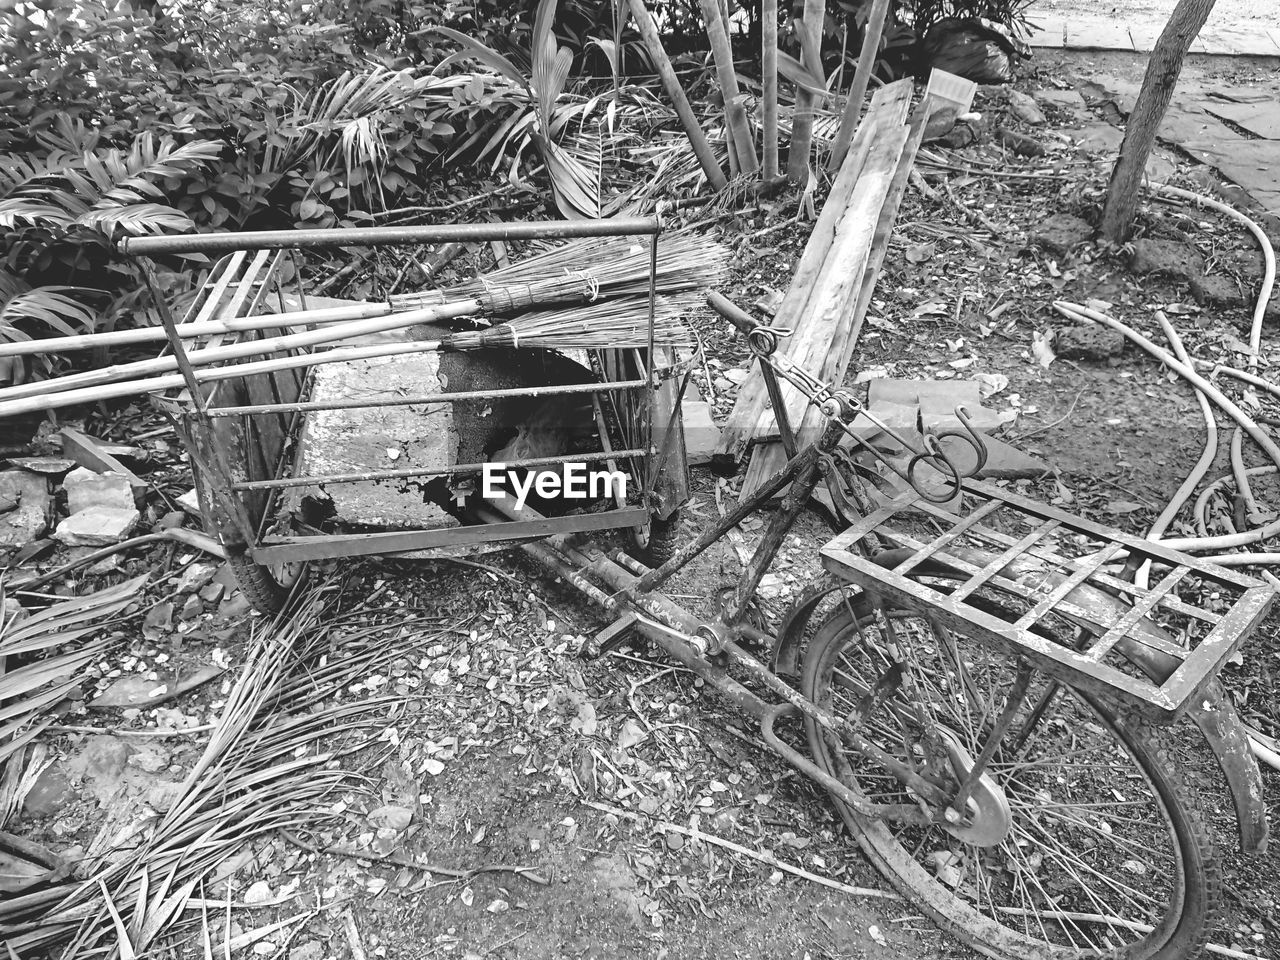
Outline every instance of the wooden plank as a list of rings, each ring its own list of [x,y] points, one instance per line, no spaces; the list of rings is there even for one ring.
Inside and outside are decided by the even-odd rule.
[[[791,282],[773,322],[778,326],[795,326],[804,313],[818,273],[821,269],[838,225],[863,166],[867,151],[882,127],[902,123],[906,117],[913,85],[909,79],[889,84],[877,90],[798,262]],[[776,427],[769,412],[763,378],[758,369],[754,369],[740,389],[737,399],[723,430],[717,456],[738,459],[747,443]],[[780,349],[783,355],[790,356],[791,344],[785,340]]]

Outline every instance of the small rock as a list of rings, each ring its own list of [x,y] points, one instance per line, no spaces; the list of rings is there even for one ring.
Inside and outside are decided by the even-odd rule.
[[[315,940],[311,940],[303,943],[291,949],[288,955],[288,960],[320,960],[324,955],[324,949],[320,942]]]
[[[1119,332],[1100,324],[1069,326],[1057,330],[1054,342],[1054,349],[1058,357],[1077,361],[1104,362],[1112,358],[1120,356],[1124,349],[1125,339]]]
[[[0,515],[0,551],[15,550],[39,538],[47,528],[47,519],[51,501],[47,479],[43,476],[19,469],[0,470],[0,501],[16,502],[18,506]]]
[[[1180,241],[1142,238],[1133,242],[1129,267],[1131,271],[1138,274],[1164,274],[1174,276],[1188,282],[1203,276],[1204,259],[1192,245]]]
[[[202,615],[204,611],[204,606],[202,601],[199,596],[195,594],[191,594],[187,598],[179,614],[179,619],[183,621],[190,621],[195,619]]]
[[[135,509],[137,505],[129,478],[117,473],[98,473],[80,466],[67,475],[63,481],[63,487],[67,495],[69,513],[73,514],[93,508],[104,508],[127,511]]]
[[[1226,275],[1216,274],[1208,276],[1193,276],[1190,281],[1191,290],[1196,302],[1203,306],[1221,307],[1240,305],[1244,298],[1236,281]]]
[[[740,368],[733,368],[725,371],[724,377],[737,387],[741,385],[748,379],[748,372]]]
[[[143,621],[144,634],[151,636],[162,636],[171,630],[175,605],[170,601],[164,601],[157,604],[149,610]]]
[[[680,833],[670,832],[665,835],[665,844],[670,851],[678,851],[683,847],[685,842],[684,838]]]
[[[1031,243],[1060,258],[1068,256],[1076,247],[1090,239],[1095,229],[1086,221],[1070,214],[1055,214],[1043,222],[1031,236]]]
[[[1041,125],[1046,122],[1046,118],[1035,98],[1029,95],[1016,90],[1011,90],[1008,95],[1009,112],[1016,118],[1026,123],[1034,125]]]
[[[252,608],[251,604],[243,594],[238,591],[231,596],[224,598],[219,607],[216,616],[216,620],[223,621],[233,619],[247,614]]]
[[[10,460],[13,465],[32,472],[53,476],[60,476],[72,470],[76,465],[73,460],[50,457],[21,457]]]
[[[216,605],[221,601],[226,589],[222,583],[214,581],[202,587],[197,594],[204,603],[212,605]]]
[[[160,530],[181,528],[185,524],[186,514],[180,510],[166,512],[157,522],[155,527]]]
[[[127,764],[149,773],[157,773],[167,767],[170,762],[170,753],[165,749],[153,744],[145,744],[135,749]]]
[[[723,376],[717,376],[713,382],[714,388],[717,394],[724,394],[729,392],[733,389],[734,385],[730,380]]]
[[[68,546],[88,546],[113,544],[124,540],[139,522],[141,514],[135,509],[128,510],[96,507],[74,513],[57,525],[54,537]]]
[[[191,563],[184,570],[175,588],[179,594],[193,593],[199,590],[212,581],[217,569],[214,565],[202,563]]]
[[[195,517],[201,517],[201,511],[196,490],[192,489],[175,499],[175,503],[185,511]]]
[[[121,777],[125,769],[132,748],[117,737],[106,735],[92,735],[86,741],[81,756],[86,776],[96,779],[116,780]]]
[[[258,880],[251,884],[245,893],[243,899],[245,904],[250,905],[257,905],[267,903],[274,899],[271,888],[268,882],[264,880]]]
[[[23,803],[23,812],[28,816],[35,818],[54,816],[60,813],[76,799],[77,794],[68,777],[62,763],[55,762],[40,773]]]

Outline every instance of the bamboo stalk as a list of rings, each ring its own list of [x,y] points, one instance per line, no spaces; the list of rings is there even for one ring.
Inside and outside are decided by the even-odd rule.
[[[792,183],[804,183],[807,179],[812,136],[813,114],[816,104],[815,96],[802,86],[797,85],[792,118],[792,130],[787,172]],[[805,49],[820,50],[822,25],[825,17],[825,0],[805,0],[802,20],[798,25],[800,44],[800,61],[806,61]]]
[[[719,5],[718,0],[699,0],[716,67],[717,75],[722,94],[730,142],[737,160],[739,174],[756,175],[760,169],[746,112],[742,104],[736,76],[732,51]]]
[[[863,101],[877,54],[890,0],[874,0],[865,30],[858,63],[827,166],[829,172],[838,169],[850,144],[861,114]]]
[[[550,280],[541,285],[527,285],[513,301],[505,288],[498,288],[486,295],[384,317],[340,323],[317,330],[232,344],[189,352],[187,356],[193,366],[201,366],[258,355],[313,346],[324,343],[398,329],[416,324],[483,313],[498,308],[497,312],[510,312],[510,308],[527,306],[532,303],[590,299],[590,286],[581,278],[569,277]],[[40,381],[0,390],[0,400],[12,400],[103,384],[133,376],[143,376],[178,369],[177,358],[172,355],[158,358],[111,366],[49,381]],[[541,300],[532,299],[544,292],[550,295]]]
[[[700,164],[712,188],[718,192],[727,186],[727,178],[715,157],[668,57],[659,35],[657,27],[643,0],[629,0],[631,11],[648,52]]]
[[[778,5],[777,0],[763,0],[761,13],[762,21],[762,86],[763,108],[763,157],[762,179],[767,182],[778,176],[778,111],[777,88],[777,45]]]
[[[386,316],[394,311],[388,303],[369,302],[338,307],[180,324],[176,329],[184,339],[307,324],[322,324]],[[165,328],[157,326],[92,334],[85,334],[0,344],[0,358],[4,357],[114,347],[166,340]]]

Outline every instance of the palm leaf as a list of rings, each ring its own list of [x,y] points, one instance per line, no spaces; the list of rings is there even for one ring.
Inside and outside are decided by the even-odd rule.
[[[131,235],[142,235],[189,231],[195,227],[188,215],[169,206],[153,203],[131,203],[123,206],[99,206],[78,217],[75,222],[80,225],[97,229],[109,235],[120,229]]]
[[[528,78],[507,58],[490,47],[450,27],[438,26],[431,29],[463,45],[467,53],[504,77],[528,90],[530,86]]]

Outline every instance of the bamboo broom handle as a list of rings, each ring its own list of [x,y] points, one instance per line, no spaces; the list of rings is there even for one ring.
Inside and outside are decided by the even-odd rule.
[[[265,374],[315,365],[439,350],[443,344],[439,341],[422,341],[380,344],[358,347],[339,348],[323,352],[281,357],[195,371],[196,381],[203,383],[259,374]],[[39,412],[103,400],[184,387],[186,382],[181,373],[163,376],[101,385],[14,400],[0,401],[0,418]]]
[[[284,350],[306,347],[362,335],[385,332],[419,323],[476,314],[487,311],[504,312],[538,303],[589,299],[591,292],[586,281],[570,277],[556,279],[540,284],[520,284],[510,288],[496,288],[476,297],[384,317],[342,323],[316,330],[195,351],[186,354],[193,367]],[[112,366],[50,381],[41,381],[0,390],[0,400],[13,400],[103,384],[129,377],[168,372],[177,369],[176,357],[169,356]]]
[[[338,324],[313,331],[251,341],[189,352],[187,356],[193,367],[268,353],[306,347],[356,336],[384,332],[404,326],[481,312],[480,300],[472,299],[385,317]],[[109,366],[104,368],[47,381],[38,381],[0,390],[0,401],[16,400],[25,397],[49,395],[60,392],[99,385],[128,378],[168,372],[179,369],[174,355],[159,358]]]
[[[181,324],[176,327],[180,336],[185,339],[220,334],[249,331],[301,324],[321,324],[385,316],[395,311],[388,303],[371,302],[339,307]],[[38,340],[0,344],[0,358],[15,356],[121,346],[166,340],[164,327],[145,327],[136,329],[50,338]]]

